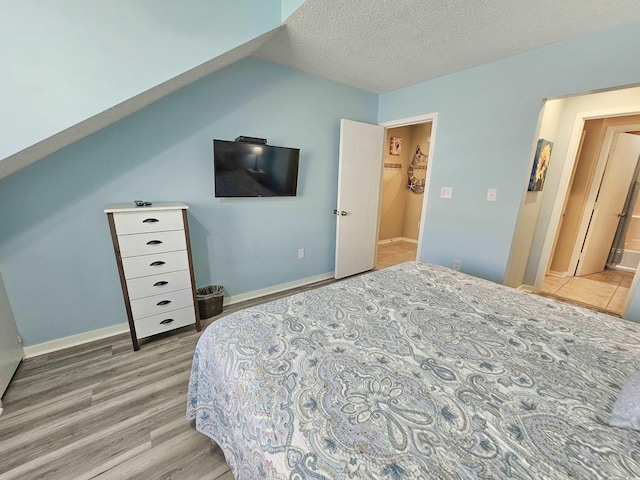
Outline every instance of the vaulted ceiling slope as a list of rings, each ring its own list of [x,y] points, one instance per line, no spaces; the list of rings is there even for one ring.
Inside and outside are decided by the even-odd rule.
[[[124,0],[89,2],[78,0],[58,0],[51,2],[36,0],[4,2],[0,19],[0,65],[0,102],[2,109],[0,120],[0,179],[85,136],[214,71],[249,55],[275,30],[282,27],[282,0],[185,0],[178,2],[171,0],[136,1]]]
[[[253,56],[376,93],[387,92],[547,45],[626,23],[640,20],[640,0],[353,0],[345,1],[323,0],[199,0],[139,2],[116,0],[101,3],[61,0],[44,4],[37,0],[12,1],[9,15],[0,16],[0,41],[14,47],[0,51],[4,71],[0,78],[0,92],[2,102],[0,160],[0,179],[198,79],[244,57]],[[282,18],[291,13],[282,27]]]

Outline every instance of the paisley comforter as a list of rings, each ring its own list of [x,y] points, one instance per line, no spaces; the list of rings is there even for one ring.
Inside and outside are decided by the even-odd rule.
[[[187,418],[196,420],[197,429],[220,445],[236,479],[473,479],[508,478],[529,479],[590,478],[624,479],[640,477],[640,433],[607,425],[614,402],[626,380],[640,371],[640,325],[519,291],[433,265],[410,262],[241,311],[218,320],[204,331],[196,348],[188,393]]]

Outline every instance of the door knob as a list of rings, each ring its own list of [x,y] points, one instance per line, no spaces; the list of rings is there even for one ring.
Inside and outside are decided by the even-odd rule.
[[[342,216],[347,216],[347,212],[345,211],[341,211],[340,214]]]

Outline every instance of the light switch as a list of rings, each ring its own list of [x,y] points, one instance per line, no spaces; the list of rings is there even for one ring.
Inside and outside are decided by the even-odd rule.
[[[487,201],[496,201],[497,193],[497,189],[493,188],[489,188],[488,190],[487,197]]]
[[[440,197],[443,198],[449,199],[452,198],[452,187],[442,187]]]

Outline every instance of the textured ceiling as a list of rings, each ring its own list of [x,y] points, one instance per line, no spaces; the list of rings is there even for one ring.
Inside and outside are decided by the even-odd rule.
[[[640,20],[640,0],[307,0],[304,4],[286,20],[285,27],[270,38],[253,56],[373,92],[380,93],[408,86],[546,45],[634,21]]]

